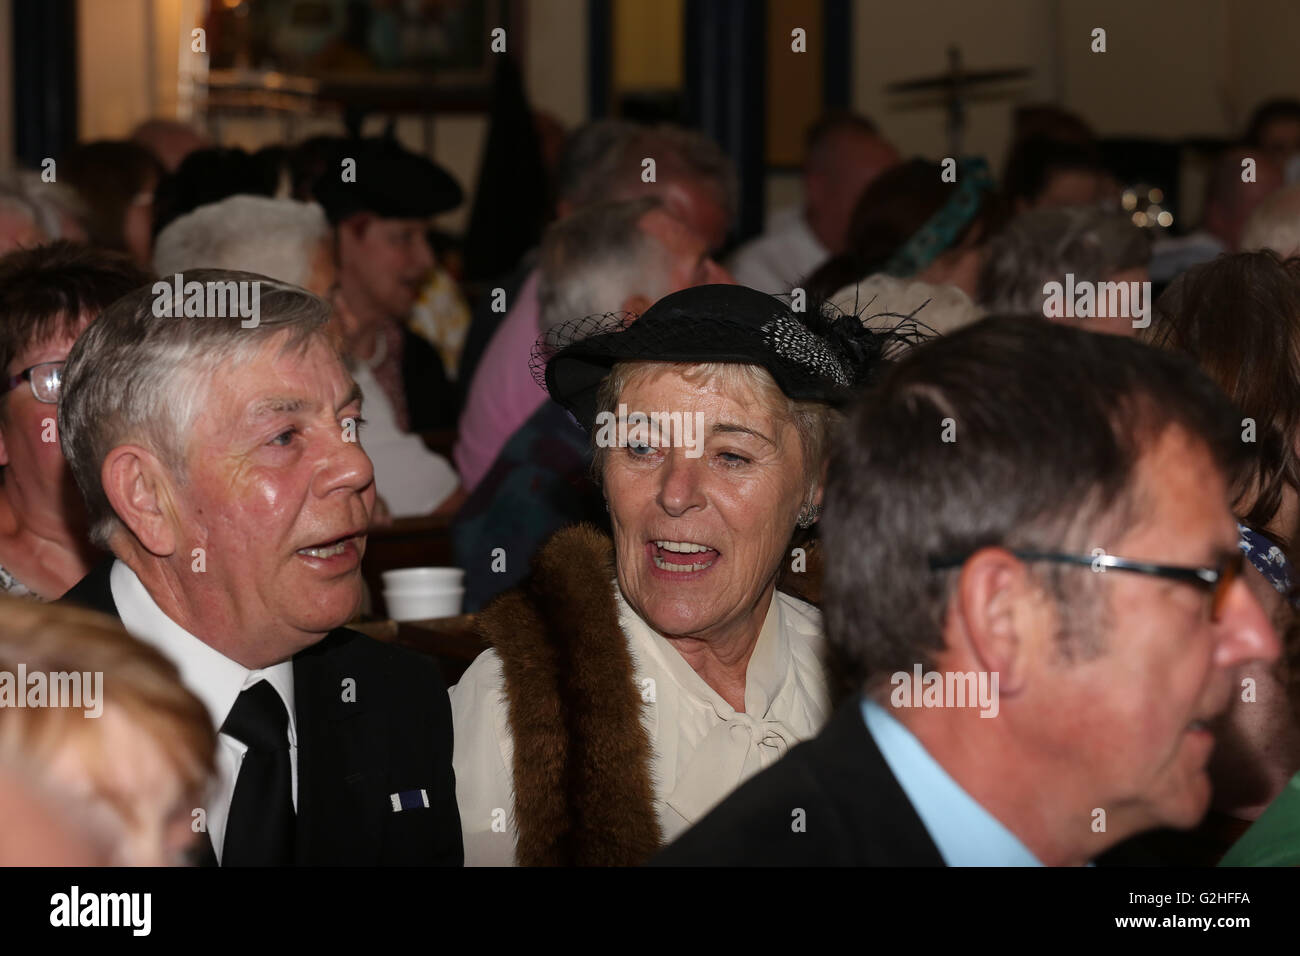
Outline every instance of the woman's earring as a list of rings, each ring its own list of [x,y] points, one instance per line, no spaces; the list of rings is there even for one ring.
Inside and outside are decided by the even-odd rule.
[[[806,505],[800,512],[797,521],[798,528],[806,529],[812,526],[818,519],[822,511],[821,505]]]

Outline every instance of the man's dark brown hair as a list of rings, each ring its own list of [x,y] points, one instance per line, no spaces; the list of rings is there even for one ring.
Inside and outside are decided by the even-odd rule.
[[[828,636],[858,680],[875,680],[920,663],[928,669],[943,646],[943,624],[956,571],[931,571],[929,557],[959,557],[989,546],[1089,554],[1140,521],[1149,510],[1135,489],[1138,460],[1174,424],[1204,442],[1230,487],[1243,457],[1237,414],[1213,382],[1184,357],[1122,337],[1097,334],[1042,321],[1041,317],[994,317],[923,345],[900,361],[856,409],[832,452],[822,530],[827,551],[824,605]],[[1063,611],[1062,653],[1099,651],[1101,595],[1090,575],[1059,566],[1032,566]]]

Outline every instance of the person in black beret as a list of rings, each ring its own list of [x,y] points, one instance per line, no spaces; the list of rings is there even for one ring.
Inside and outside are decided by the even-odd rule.
[[[426,236],[430,218],[459,206],[463,198],[462,190],[450,174],[430,160],[409,151],[389,137],[335,141],[326,145],[330,154],[310,190],[335,229],[339,271],[336,313],[346,352],[377,385],[391,407],[393,418],[402,432],[421,432],[454,427],[459,413],[458,392],[449,381],[437,351],[405,325],[436,262]],[[367,390],[368,406],[377,399]]]
[[[792,594],[814,570],[803,534],[818,520],[824,463],[840,404],[872,379],[901,335],[869,331],[856,316],[795,312],[779,299],[742,286],[704,285],[669,294],[638,316],[618,312],[571,321],[549,332],[534,355],[534,375],[589,433],[613,538],[586,524],[561,530],[540,549],[531,576],[476,615],[479,634],[489,645],[452,691],[457,786],[467,864],[621,865],[642,863],[750,776],[820,729],[831,706],[818,609]]]

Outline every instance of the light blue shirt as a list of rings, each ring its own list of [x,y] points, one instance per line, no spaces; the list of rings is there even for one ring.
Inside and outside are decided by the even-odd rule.
[[[1040,861],[1001,823],[968,794],[927,751],[917,738],[883,707],[865,697],[861,703],[864,722],[891,771],[918,815],[948,866],[1041,866]]]

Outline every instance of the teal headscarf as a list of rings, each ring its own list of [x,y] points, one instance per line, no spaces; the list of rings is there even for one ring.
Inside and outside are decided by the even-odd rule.
[[[956,192],[948,200],[891,258],[882,270],[890,275],[902,278],[913,276],[921,272],[950,247],[956,238],[978,214],[982,206],[984,194],[995,187],[986,161],[981,157],[970,157],[960,160]]]

